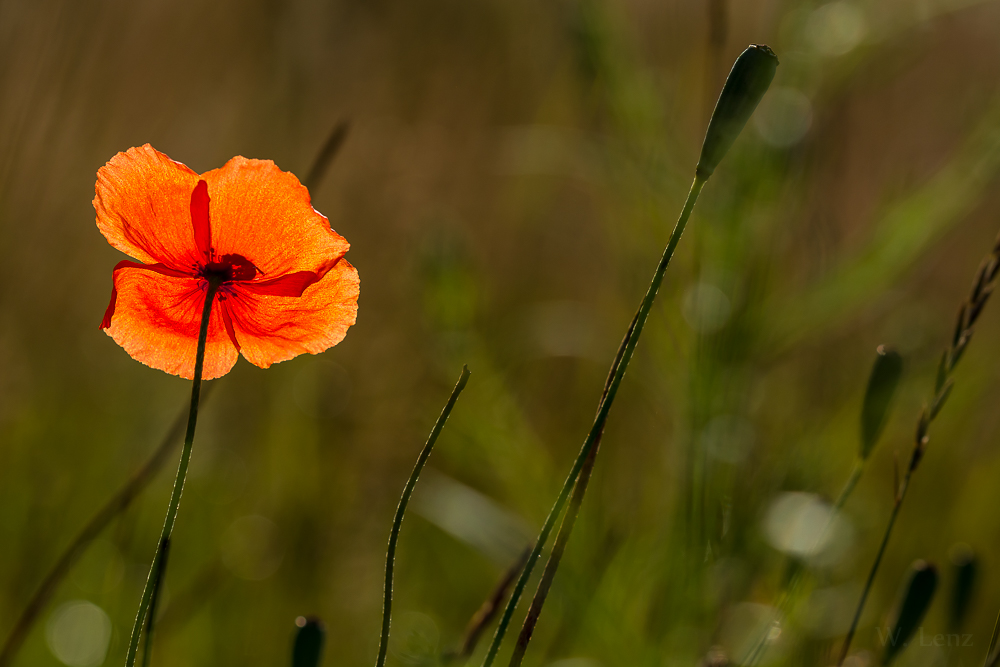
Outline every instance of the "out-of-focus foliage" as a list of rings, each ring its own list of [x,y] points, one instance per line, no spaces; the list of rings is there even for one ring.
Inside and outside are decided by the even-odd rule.
[[[744,657],[789,577],[801,567],[812,575],[762,657],[762,664],[824,664],[848,625],[891,507],[894,453],[908,457],[915,422],[975,270],[1000,227],[1000,4],[973,0],[778,2],[607,0],[326,0],[123,1],[13,0],[0,4],[0,630],[4,635],[52,562],[87,518],[139,466],[186,403],[190,384],[137,364],[98,329],[119,255],[99,236],[91,203],[96,169],[118,151],[146,142],[202,172],[236,154],[270,159],[304,177],[335,124],[349,119],[350,133],[312,198],[349,242],[362,280],[359,320],[341,346],[262,370],[240,361],[204,406],[161,599],[154,661],[161,665],[220,667],[288,664],[297,616],[319,616],[327,628],[324,665],[363,664],[376,656],[385,540],[402,484],[463,363],[474,372],[422,479],[401,535],[390,665],[424,664],[459,645],[466,623],[539,527],[591,422],[608,366],[652,272],[693,175],[707,120],[732,60],[751,42],[769,44],[781,60],[772,88],[702,194],[611,415],[590,492],[525,661],[532,665],[691,665],[707,654]],[[949,630],[948,595],[939,595],[897,665],[981,661],[1000,599],[999,414],[1000,308],[987,306],[912,486],[854,643],[861,655],[881,656],[887,613],[914,558],[944,564],[955,541],[974,546],[980,576],[961,630]],[[173,471],[166,472],[91,548],[46,610],[15,664],[27,666],[119,664],[164,512]],[[908,368],[864,477],[825,537],[816,534],[856,458],[859,416],[872,356],[879,343],[898,349]],[[970,633],[972,646],[934,645],[937,634]]]

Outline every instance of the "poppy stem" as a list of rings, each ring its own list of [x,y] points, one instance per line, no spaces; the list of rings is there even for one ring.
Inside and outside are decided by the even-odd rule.
[[[379,648],[376,667],[384,667],[387,654],[388,642],[391,621],[392,591],[395,553],[402,521],[410,498],[418,478],[459,396],[464,389],[471,374],[467,366],[463,366],[461,375],[449,399],[437,420],[424,446],[404,487],[391,527],[386,559],[382,624]]]
[[[507,604],[481,667],[491,667],[495,659],[520,598],[530,578],[533,567],[540,557],[543,548],[574,487],[591,452],[600,440],[610,410],[660,286],[669,263],[708,176],[699,174],[694,179],[681,213],[654,274],[648,289],[628,333],[620,357],[612,366],[612,378],[600,404],[596,418],[555,503],[549,513]]]
[[[160,563],[164,556],[163,547],[170,539],[174,525],[189,465],[197,420],[206,345],[212,307],[215,295],[221,283],[221,279],[210,276],[201,319],[195,365],[190,408],[186,433],[180,460],[164,523],[133,627],[126,657],[125,667],[134,667],[140,637],[145,618],[150,608],[154,589],[162,583],[162,579],[165,575],[165,563],[162,569]]]
[[[152,594],[146,622],[146,640],[143,647],[143,654],[142,667],[149,667],[152,656],[152,641],[154,634],[157,606],[162,588],[163,578],[168,562],[170,540],[168,539],[162,543],[160,548],[161,556]]]

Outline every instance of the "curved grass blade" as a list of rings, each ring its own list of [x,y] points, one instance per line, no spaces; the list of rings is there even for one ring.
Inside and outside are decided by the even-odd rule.
[[[467,366],[464,366],[460,377],[450,397],[429,436],[406,483],[392,523],[387,552],[385,575],[382,628],[376,667],[383,667],[386,659],[391,621],[392,591],[395,552],[402,521],[409,501],[418,478],[459,396],[467,384],[470,373]]]

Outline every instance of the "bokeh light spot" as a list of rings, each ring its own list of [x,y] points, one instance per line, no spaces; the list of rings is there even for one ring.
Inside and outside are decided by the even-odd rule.
[[[774,147],[786,148],[794,145],[803,139],[812,124],[812,106],[808,98],[797,89],[788,87],[774,87],[765,97],[754,116],[754,125],[763,140]]]
[[[103,663],[106,657],[112,633],[112,624],[107,614],[99,607],[88,601],[82,600],[75,600],[66,603],[57,608],[50,617],[46,629],[46,639],[49,650],[60,662],[71,667],[94,667]]]
[[[836,1],[821,6],[812,12],[806,24],[806,37],[814,49],[823,55],[834,56],[846,54],[855,48],[864,38],[867,31],[865,16],[859,8],[850,3],[842,1]]]
[[[685,321],[696,331],[703,333],[711,333],[723,328],[730,316],[731,308],[729,299],[721,290],[713,285],[703,282],[694,285],[685,292],[682,311]]]

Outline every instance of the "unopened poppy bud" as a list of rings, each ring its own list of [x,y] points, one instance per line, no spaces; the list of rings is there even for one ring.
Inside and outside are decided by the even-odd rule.
[[[931,602],[938,583],[938,572],[934,565],[918,559],[911,567],[907,581],[902,590],[902,595],[898,606],[894,612],[893,619],[888,628],[889,632],[881,665],[888,665],[906,644],[919,625]]]
[[[696,172],[699,178],[708,179],[732,145],[767,90],[775,74],[778,60],[774,52],[766,45],[750,45],[737,59],[728,77],[718,100],[707,130]]]
[[[295,622],[299,629],[294,642],[292,667],[319,667],[325,635],[324,626],[319,619],[313,618],[298,617]]]
[[[960,630],[968,611],[975,587],[977,576],[977,560],[975,552],[966,544],[960,543],[953,546],[949,551],[949,557],[953,567],[954,575],[954,586],[952,593],[949,617],[949,628],[955,632]]]
[[[901,377],[903,368],[902,357],[894,350],[885,346],[878,346],[877,355],[869,379],[863,402],[861,417],[861,437],[859,454],[862,460],[867,459],[877,442],[886,422],[890,407]]]

